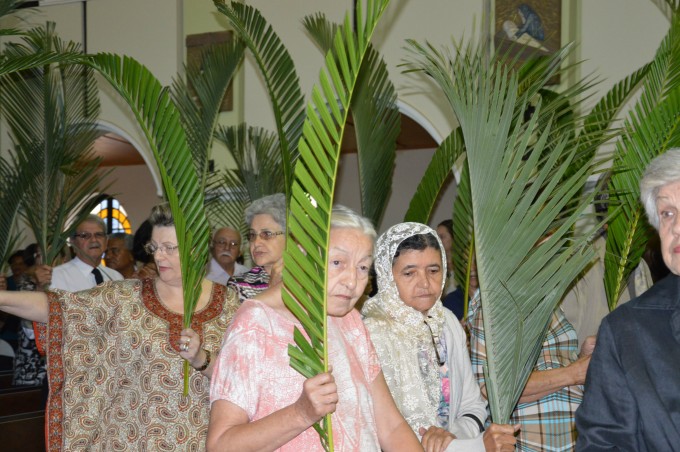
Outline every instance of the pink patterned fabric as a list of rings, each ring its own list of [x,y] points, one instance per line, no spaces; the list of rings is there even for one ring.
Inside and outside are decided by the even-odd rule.
[[[211,401],[226,400],[240,407],[248,414],[250,421],[255,421],[295,402],[301,393],[304,377],[290,367],[287,351],[288,344],[293,342],[293,328],[300,325],[257,300],[250,299],[245,301],[234,317],[234,321],[228,330],[211,382]],[[370,386],[379,373],[380,368],[375,351],[358,312],[354,310],[342,318],[329,317],[329,359],[338,389],[339,401],[336,412],[332,416],[334,447],[336,451],[380,451]],[[278,450],[285,451],[323,451],[316,431],[311,427]]]

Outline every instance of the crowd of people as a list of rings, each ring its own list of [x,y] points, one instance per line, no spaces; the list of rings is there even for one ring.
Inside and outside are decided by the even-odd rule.
[[[90,215],[78,224],[70,240],[74,258],[53,268],[41,263],[40,250],[35,243],[10,256],[11,276],[0,278],[0,311],[19,320],[4,319],[3,337],[14,347],[15,385],[42,385],[49,390],[46,402],[47,450],[266,450],[305,451],[324,450],[314,425],[331,413],[335,451],[409,450],[446,451],[680,450],[680,150],[670,151],[651,162],[641,182],[642,199],[651,225],[658,229],[663,259],[671,274],[643,293],[636,284],[632,299],[608,315],[593,315],[595,327],[581,325],[589,302],[579,281],[565,297],[577,310],[557,308],[551,317],[538,359],[507,425],[492,422],[486,400],[483,295],[472,271],[468,301],[452,281],[452,231],[450,219],[433,228],[419,223],[399,223],[378,237],[369,220],[344,206],[333,207],[328,254],[327,294],[329,371],[306,379],[290,366],[287,349],[300,322],[283,303],[283,254],[286,243],[286,199],[279,193],[254,201],[244,213],[252,268],[243,264],[243,240],[237,227],[226,225],[215,229],[201,293],[190,328],[182,328],[184,301],[176,229],[168,205],[154,206],[147,224],[135,235],[107,234],[103,220]],[[183,393],[184,362],[190,364],[189,392]],[[363,299],[374,268],[376,293]],[[459,308],[469,302],[466,317]]]

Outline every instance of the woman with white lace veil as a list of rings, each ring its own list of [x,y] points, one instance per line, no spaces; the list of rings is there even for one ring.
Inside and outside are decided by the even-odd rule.
[[[483,427],[487,417],[486,405],[472,372],[464,331],[454,315],[444,308],[440,300],[445,281],[446,269],[445,250],[435,231],[425,225],[417,223],[402,223],[394,226],[378,238],[376,249],[375,266],[377,277],[378,293],[364,304],[362,313],[376,350],[389,389],[402,414],[413,430],[422,437],[422,443],[427,451],[443,451],[449,447],[456,450],[514,450],[514,430],[513,426],[492,424],[485,432]]]

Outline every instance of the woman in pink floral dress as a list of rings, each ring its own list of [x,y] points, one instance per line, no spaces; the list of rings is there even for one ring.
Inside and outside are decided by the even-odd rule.
[[[334,449],[340,451],[422,450],[415,436],[398,411],[389,393],[368,334],[354,306],[363,293],[366,286],[372,261],[374,230],[367,220],[348,209],[339,206],[333,209],[328,257],[328,329],[329,361],[333,370],[306,380],[289,366],[287,347],[293,340],[293,328],[301,325],[283,304],[280,285],[273,286],[253,299],[246,300],[235,316],[226,338],[211,384],[211,417],[208,435],[208,450],[254,450],[323,451],[318,434],[311,426],[328,413],[332,413]]]

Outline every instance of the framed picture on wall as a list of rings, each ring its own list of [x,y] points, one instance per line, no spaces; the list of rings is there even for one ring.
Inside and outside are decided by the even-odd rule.
[[[531,57],[550,55],[560,49],[563,44],[562,35],[562,0],[489,0],[493,2],[492,38],[495,51],[506,54],[520,63]],[[553,83],[559,83],[559,79],[555,79]]]

